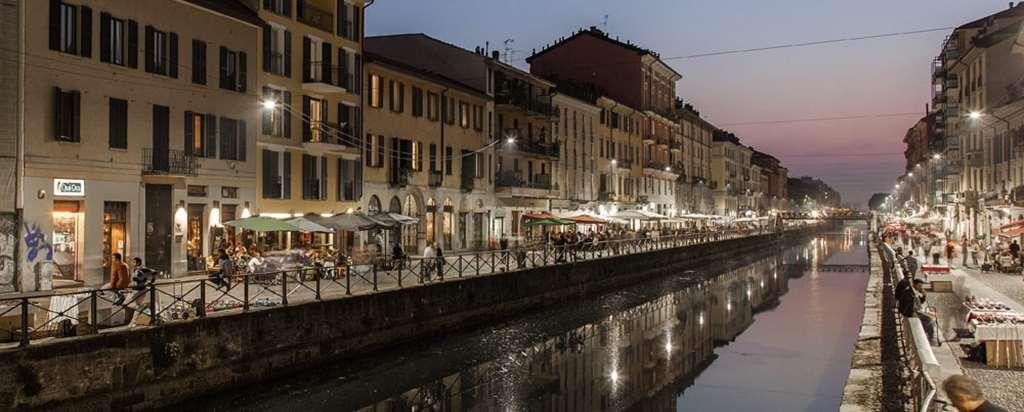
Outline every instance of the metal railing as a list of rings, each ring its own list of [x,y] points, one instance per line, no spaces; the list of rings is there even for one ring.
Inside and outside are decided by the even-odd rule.
[[[183,279],[161,279],[130,289],[83,289],[28,293],[0,298],[0,318],[9,320],[0,324],[0,348],[30,345],[35,340],[94,334],[106,330],[122,330],[126,325],[151,326],[223,314],[236,313],[313,301],[322,301],[434,283],[455,279],[516,271],[668,249],[765,234],[781,235],[782,231],[766,229],[738,229],[580,243],[569,245],[536,244],[501,250],[490,250],[438,258],[411,257],[400,259],[376,256],[338,266],[304,267],[265,272],[246,273],[241,271],[224,275],[201,275]],[[809,225],[791,225],[789,230],[805,230]]]
[[[196,176],[198,172],[198,157],[180,150],[171,150],[155,151],[151,148],[142,148],[142,155],[143,173],[148,174],[178,175],[187,176]]]
[[[311,26],[330,33],[334,32],[334,15],[328,11],[315,6],[311,5],[309,1],[299,1],[299,6],[297,9],[297,20]]]

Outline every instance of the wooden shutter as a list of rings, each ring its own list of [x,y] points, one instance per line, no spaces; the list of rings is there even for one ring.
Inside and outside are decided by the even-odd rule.
[[[218,120],[220,133],[219,139],[220,149],[220,159],[226,159],[233,160],[234,156],[230,152],[237,147],[232,135],[231,134],[235,132],[231,126],[230,120],[221,116]]]
[[[362,18],[361,13],[361,9],[357,6],[353,4],[353,11],[352,22],[353,30],[352,34],[351,39],[357,42],[359,42],[362,36],[361,23]]]
[[[284,15],[286,17],[291,17],[292,7],[292,1],[290,0],[282,0],[283,1]]]
[[[219,87],[223,89],[229,89],[227,61],[228,57],[228,51],[226,47],[221,46],[219,49]]]
[[[284,132],[283,134],[285,138],[291,138],[292,134],[292,120],[293,114],[291,109],[292,105],[292,97],[291,92],[287,91],[283,91],[283,98],[285,105],[283,109],[283,124]]]
[[[398,85],[398,109],[396,109],[400,112],[404,112],[404,107],[405,97],[404,92],[405,88],[404,87],[404,83],[399,82]]]
[[[359,162],[353,162],[354,171],[354,175],[352,180],[354,188],[354,195],[352,200],[358,200],[361,198],[363,191],[363,165]]]
[[[292,49],[291,32],[286,30],[284,33],[284,54],[283,58],[284,76],[291,78],[291,68],[292,60],[291,62]]]
[[[153,63],[155,51],[153,49],[154,28],[149,25],[145,25],[144,46],[144,67],[146,72],[153,73],[154,69]]]
[[[137,68],[138,48],[138,35],[137,22],[133,20],[128,20],[126,25],[127,27],[127,39],[125,51],[126,54],[125,59],[126,65],[131,68]]]
[[[356,53],[354,56],[354,66],[355,80],[353,81],[354,85],[354,94],[358,95],[361,91],[362,87],[362,61],[360,54]]]
[[[289,152],[285,151],[286,152],[282,152],[283,162],[283,174],[282,178],[283,192],[283,199],[291,199],[291,156]]]
[[[80,55],[83,57],[90,58],[92,50],[92,9],[84,5],[80,7],[80,34],[81,32]]]
[[[72,131],[71,135],[74,141],[76,142],[80,141],[80,127],[81,109],[80,111],[81,100],[79,91],[71,91],[72,117]]]
[[[173,78],[178,78],[178,35],[171,31],[168,35],[169,50],[168,75]]]
[[[54,137],[58,140],[63,140],[64,123],[65,115],[63,112],[64,104],[64,98],[62,90],[58,87],[54,87],[54,97],[53,101],[54,107]]]
[[[262,43],[263,55],[263,60],[262,65],[263,71],[268,73],[272,71],[272,38],[273,34],[271,26],[269,24],[265,24],[262,31],[263,35]]]
[[[212,159],[216,158],[217,154],[217,119],[215,115],[208,114],[204,116],[204,122],[203,127],[206,134],[206,137],[203,143],[206,151],[206,157]]]
[[[372,167],[373,152],[372,139],[372,135],[367,133],[366,137],[363,156],[364,158],[364,162],[367,167]],[[59,94],[59,88],[58,90],[58,96]]]
[[[346,88],[347,90],[351,90],[351,82],[348,76],[348,62],[347,55],[344,49],[339,47],[337,51],[337,63],[338,67],[337,72],[338,74],[337,85]]]
[[[385,150],[385,144],[383,136],[378,136],[377,147],[378,151],[377,152],[377,167],[379,168],[384,166]]]
[[[416,159],[415,159],[417,170],[423,171],[423,142],[415,142],[416,146]]]
[[[310,124],[311,98],[303,94],[302,99],[302,138],[304,142],[310,142],[312,137],[311,133]]]
[[[309,37],[303,36],[302,51],[302,79],[306,82],[311,81],[311,41]]]
[[[321,156],[319,161],[320,167],[319,192],[318,200],[327,200],[327,177],[328,171],[327,156]]]
[[[337,22],[337,35],[343,38],[349,38],[345,25],[348,19],[348,7],[343,0],[337,0],[336,4],[339,14]]]
[[[186,111],[184,114],[183,131],[184,129],[184,144],[183,148],[186,155],[193,155],[194,138],[193,119],[194,113],[190,111]]]
[[[336,71],[332,63],[332,54],[333,48],[331,44],[324,41],[321,46],[322,52],[322,60],[321,64],[322,82],[330,84],[335,84],[335,80],[332,72]]]
[[[111,36],[110,30],[111,18],[110,14],[101,11],[100,18],[100,61],[106,63],[111,63],[111,50],[110,46]]]
[[[245,52],[239,51],[237,55],[238,56],[237,67],[237,87],[235,90],[244,94],[247,90],[247,56]]]
[[[262,168],[261,172],[263,177],[262,192],[264,198],[280,198],[280,183],[278,180],[278,153],[264,149],[262,151]]]
[[[60,51],[60,31],[61,27],[60,22],[61,4],[60,0],[49,0],[49,49],[56,51]]]
[[[205,85],[206,83],[206,43],[197,39],[193,39],[192,46],[193,53],[192,62],[192,79],[193,83]]]
[[[247,159],[247,149],[248,145],[247,140],[247,126],[245,120],[238,120],[237,123],[238,143],[238,147],[237,160],[245,162]]]
[[[116,148],[127,149],[127,101],[120,99],[110,98],[109,141],[110,148]]]

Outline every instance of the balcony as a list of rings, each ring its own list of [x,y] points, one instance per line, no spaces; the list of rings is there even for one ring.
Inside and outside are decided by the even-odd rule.
[[[311,4],[312,2],[308,0],[299,0],[297,3],[297,20],[305,24],[329,33],[333,33],[334,29],[334,17],[332,13],[326,10]]]
[[[557,116],[553,109],[550,101],[546,101],[537,96],[533,96],[520,89],[507,89],[495,94],[495,104],[499,106],[504,106],[507,108],[514,108],[524,111],[529,116],[548,118]]]
[[[645,144],[653,144],[656,142],[656,138],[654,134],[652,133],[644,133],[642,143]]]
[[[613,193],[608,191],[601,191],[598,195],[598,200],[606,202],[611,201],[615,201],[617,196]]]
[[[475,176],[469,175],[462,175],[460,181],[460,189],[464,192],[470,192],[474,189],[475,183]]]
[[[443,175],[441,171],[432,170],[428,172],[428,187],[438,187],[442,185],[443,181]]]
[[[341,85],[343,76],[338,75],[340,72],[337,67],[321,61],[307,61],[303,63],[303,83],[302,88],[307,91],[324,94],[328,94],[344,92],[345,90]]]
[[[311,122],[310,129],[309,139],[303,141],[303,146],[308,150],[316,152],[322,152],[360,154],[360,144],[350,125],[342,126],[338,123],[320,122]]]
[[[553,190],[557,190],[557,186],[552,183],[552,176],[549,174],[534,174],[532,181],[524,179],[521,171],[505,171],[497,173],[495,183],[495,193],[524,197],[549,198],[553,198],[558,195]]]
[[[532,141],[525,138],[515,138],[511,144],[507,140],[503,140],[499,146],[499,150],[505,150],[509,151],[513,150],[534,155],[548,157],[558,159],[560,156],[558,145],[541,141]],[[520,134],[517,129],[510,129],[506,135],[516,136]]]
[[[409,169],[403,167],[394,169],[389,171],[388,182],[390,187],[395,188],[403,188],[408,186],[410,178],[411,172]]]
[[[656,139],[656,144],[661,147],[664,148],[668,148],[669,144],[670,144],[669,139],[668,137],[661,136],[657,136]]]
[[[173,150],[155,151],[150,148],[142,148],[142,161],[143,167],[142,174],[147,175],[190,176],[196,176],[198,173],[198,160],[194,155],[178,150]]]

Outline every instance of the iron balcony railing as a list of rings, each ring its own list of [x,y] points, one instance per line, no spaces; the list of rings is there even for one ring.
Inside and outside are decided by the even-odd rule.
[[[516,150],[527,153],[543,156],[553,157],[557,158],[560,157],[559,148],[557,144],[543,142],[544,136],[540,136],[541,141],[532,141],[527,138],[516,138],[512,141],[502,140],[500,148],[507,150]],[[519,135],[518,130],[513,129],[508,132],[515,136]]]
[[[404,187],[408,186],[411,173],[410,169],[404,168],[397,168],[399,169],[392,170],[389,174],[389,185],[392,187]]]
[[[443,181],[443,175],[441,171],[433,170],[428,172],[428,187],[438,187],[442,185]]]
[[[504,171],[498,173],[496,177],[495,186],[499,187],[514,188],[523,188],[547,190],[551,190],[553,186],[552,183],[551,175],[547,174],[538,174],[534,175],[532,180],[523,179],[521,171]]]
[[[785,231],[807,230],[811,225],[791,225],[786,228],[778,227],[691,232],[655,237],[630,237],[590,244],[564,246],[536,243],[503,250],[491,250],[437,258],[413,257],[395,260],[378,254],[352,260],[326,262],[324,267],[296,267],[277,270],[247,272],[241,269],[236,272],[211,276],[204,272],[173,281],[160,274],[157,279],[131,289],[89,288],[0,296],[0,318],[14,318],[14,322],[0,324],[0,350],[29,346],[34,341],[94,334],[104,329],[125,327],[134,313],[137,328],[161,327],[166,324],[191,321],[214,313],[228,315],[310,302],[342,299],[351,296],[377,293],[440,282],[454,278],[476,277],[662,250],[761,235],[780,236]],[[240,261],[235,267],[248,267]]]
[[[187,176],[196,176],[198,173],[198,160],[196,156],[179,150],[169,150],[155,151],[151,148],[142,148],[142,155],[143,173],[148,174],[174,175]]]
[[[502,104],[515,106],[527,111],[531,111],[546,116],[555,116],[551,103],[536,96],[532,96],[521,89],[505,89],[495,95],[495,104]]]
[[[309,1],[299,0],[297,3],[297,20],[310,26],[328,32],[333,32],[334,26],[334,15],[328,11],[315,6],[311,5]]]

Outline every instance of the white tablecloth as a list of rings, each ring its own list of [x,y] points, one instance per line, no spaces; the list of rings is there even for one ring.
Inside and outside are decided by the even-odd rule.
[[[1000,341],[1017,340],[1024,340],[1024,326],[1020,325],[977,325],[975,332],[975,339],[979,341],[1000,340]]]

